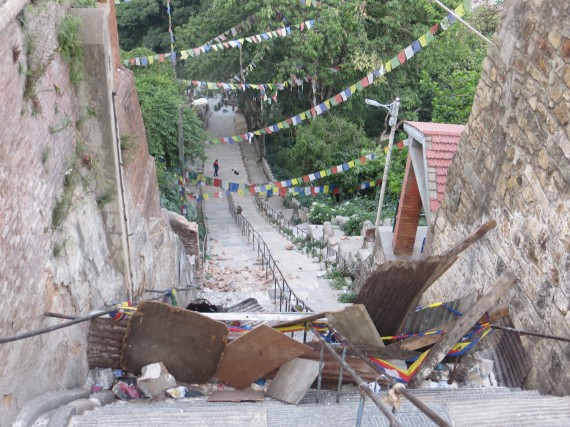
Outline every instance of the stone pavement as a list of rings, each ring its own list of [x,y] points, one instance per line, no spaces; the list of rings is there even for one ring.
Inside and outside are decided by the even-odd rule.
[[[225,270],[234,284],[228,287],[224,303],[237,302],[233,297],[251,296],[259,300],[260,304],[270,311],[276,311],[269,299],[269,284],[257,277],[260,262],[251,245],[241,233],[230,214],[227,200],[210,198],[204,201],[204,213],[209,235],[208,247],[211,258],[208,268],[209,275],[220,278],[220,270]],[[321,264],[312,260],[304,254],[287,248],[291,247],[290,242],[275,229],[256,211],[252,195],[241,196],[234,194],[234,204],[243,208],[242,215],[262,237],[266,243],[290,287],[296,295],[315,311],[335,310],[347,305],[337,302],[338,291],[332,290],[329,280],[320,278],[324,273]],[[268,182],[253,146],[244,142],[241,145],[209,145],[206,149],[205,175],[213,176],[213,161],[218,158],[220,179],[239,183],[258,182]],[[234,135],[245,131],[245,121],[240,113],[226,112],[215,112],[211,115],[208,126],[208,131],[213,137]],[[204,297],[211,299],[219,298],[219,294],[214,294],[216,286],[215,280],[203,285],[213,291],[205,290]],[[204,186],[205,193],[220,192],[219,188]],[[245,274],[249,280],[240,280],[240,274]],[[238,170],[239,175],[232,174],[232,169]],[[240,294],[229,296],[237,290]]]

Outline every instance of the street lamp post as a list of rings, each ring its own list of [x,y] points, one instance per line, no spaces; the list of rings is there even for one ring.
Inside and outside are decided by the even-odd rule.
[[[372,106],[385,108],[390,114],[389,124],[391,127],[391,131],[389,137],[389,142],[381,187],[381,191],[375,225],[376,231],[378,231],[383,204],[387,180],[388,180],[388,174],[390,166],[392,150],[395,133],[397,125],[397,120],[400,103],[400,99],[397,97],[393,103],[385,105],[371,99],[365,99],[365,103]]]

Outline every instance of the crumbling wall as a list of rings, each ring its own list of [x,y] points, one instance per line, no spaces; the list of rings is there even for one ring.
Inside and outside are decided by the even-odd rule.
[[[182,243],[169,225],[167,212],[160,209],[153,159],[148,154],[140,110],[131,73],[118,65],[113,9],[107,3],[83,13],[101,17],[97,22],[108,22],[92,29],[108,42],[86,44],[84,81],[77,86],[71,85],[69,68],[57,51],[57,28],[67,11],[56,1],[40,0],[28,6],[19,18],[0,33],[0,120],[2,127],[0,134],[0,270],[0,336],[9,336],[63,322],[43,315],[47,311],[79,315],[124,301],[132,294],[136,299],[144,296],[144,289],[162,289],[193,286],[192,266]],[[86,323],[36,337],[0,345],[0,425],[9,425],[25,402],[46,392],[83,385],[86,372]],[[129,148],[121,149],[121,135],[130,135]]]
[[[473,291],[481,292],[488,288],[506,268],[512,269],[519,280],[502,300],[509,303],[511,316],[516,327],[570,337],[569,308],[570,286],[570,137],[569,113],[570,101],[570,11],[567,0],[535,1],[506,1],[498,30],[488,51],[469,122],[449,173],[447,191],[436,219],[431,252],[437,254],[443,252],[486,221],[494,217],[499,225],[481,241],[462,255],[460,259],[423,297],[423,301],[450,300]],[[523,336],[524,345],[533,362],[533,368],[524,386],[555,394],[570,394],[570,344]]]

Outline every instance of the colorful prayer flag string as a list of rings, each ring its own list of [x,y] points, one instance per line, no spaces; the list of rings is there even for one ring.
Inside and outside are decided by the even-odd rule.
[[[418,52],[422,50],[433,41],[438,29],[446,30],[449,25],[455,23],[455,18],[451,13],[438,24],[435,24],[430,30],[417,39],[391,59],[385,63],[378,69],[373,71],[356,83],[346,88],[334,96],[315,106],[299,114],[288,118],[281,122],[270,125],[264,128],[243,134],[217,138],[207,141],[206,144],[233,144],[246,141],[251,142],[254,136],[276,133],[283,129],[287,129],[312,118],[315,118],[332,108],[348,100],[355,92],[360,91],[373,83],[376,79],[385,75],[394,69],[410,60]],[[456,15],[461,16],[465,15],[465,8],[461,5],[454,10]],[[447,25],[440,25],[443,23]]]
[[[258,44],[276,38],[289,36],[293,29],[298,29],[302,32],[312,29],[314,25],[314,20],[308,20],[296,25],[284,27],[276,30],[238,39],[203,45],[198,47],[178,52],[172,52],[165,54],[161,54],[130,58],[123,61],[125,65],[129,65],[144,66],[152,64],[155,62],[163,63],[168,58],[172,60],[180,59],[184,60],[190,57],[196,57],[209,52],[233,48],[239,48],[246,43]]]

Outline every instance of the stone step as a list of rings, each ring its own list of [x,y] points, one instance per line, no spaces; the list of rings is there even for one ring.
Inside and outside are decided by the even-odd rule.
[[[531,398],[522,398],[515,395],[515,397],[509,397],[498,400],[491,399],[485,400],[471,400],[447,402],[449,412],[457,427],[466,426],[472,427],[493,425],[497,426],[532,427],[541,425],[553,427],[570,425],[570,397],[538,396]]]
[[[262,402],[226,403],[208,403],[206,397],[156,403],[143,403],[135,404],[120,402],[100,408],[90,413],[72,418],[71,426],[146,426],[159,425],[164,426],[193,425],[232,426],[236,425],[284,427],[293,425],[314,426],[354,426],[360,398],[357,392],[341,392],[340,402],[335,404],[335,392],[321,391],[321,404],[315,404],[316,390],[310,390],[299,406],[290,405],[268,398]],[[556,426],[568,425],[567,421],[570,417],[570,398],[545,396],[533,391],[513,391],[506,388],[487,389],[412,390],[422,401],[451,424],[458,426],[489,426],[502,425],[533,426],[537,425]],[[404,426],[432,426],[432,422],[412,404],[403,398],[401,409],[395,414]],[[363,426],[388,426],[387,420],[368,398],[364,407]]]

